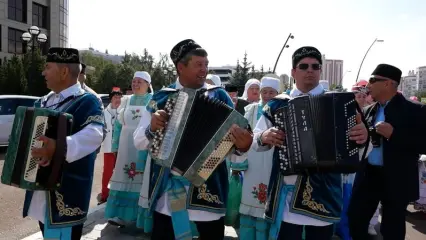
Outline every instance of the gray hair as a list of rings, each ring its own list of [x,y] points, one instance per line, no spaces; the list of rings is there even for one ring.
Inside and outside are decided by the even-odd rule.
[[[58,63],[58,67],[63,68],[68,68],[69,70],[70,78],[75,79],[77,79],[78,78],[81,71],[81,64],[69,63]]]

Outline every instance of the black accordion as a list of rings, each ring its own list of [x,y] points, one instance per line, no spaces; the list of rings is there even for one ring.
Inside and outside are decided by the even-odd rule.
[[[217,167],[234,147],[234,145],[230,138],[230,130],[233,124],[235,124],[242,128],[248,127],[248,121],[238,112],[221,101],[208,97],[209,91],[184,88],[175,92],[170,94],[167,101],[164,109],[170,116],[165,128],[156,132],[150,148],[151,156],[157,164],[170,168],[173,174],[183,176],[196,186],[201,186],[209,177]]]
[[[353,93],[330,92],[316,96],[300,96],[293,99],[288,98],[282,99],[288,103],[283,107],[278,109],[272,114],[274,127],[284,131],[286,137],[284,146],[275,147],[274,158],[279,161],[281,173],[286,176],[303,173],[352,173],[356,172],[359,166],[359,148],[355,141],[349,139],[349,130],[356,125],[356,118],[358,106]]]
[[[65,161],[67,149],[66,137],[71,135],[72,125],[72,115],[53,110],[41,108],[18,107],[15,116],[5,160],[1,178],[1,183],[24,189],[31,190],[55,190],[61,187],[62,175],[65,165]],[[36,161],[41,160],[32,156],[31,151],[34,147],[42,147],[43,143],[37,139],[42,135],[56,140],[56,148],[53,157],[49,166],[44,167],[40,167]]]

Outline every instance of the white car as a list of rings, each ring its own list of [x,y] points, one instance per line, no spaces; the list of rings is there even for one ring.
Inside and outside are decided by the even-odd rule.
[[[9,136],[11,132],[15,114],[16,110],[18,106],[23,106],[32,107],[35,101],[39,99],[39,97],[20,95],[0,95],[0,147],[8,146],[8,142]]]

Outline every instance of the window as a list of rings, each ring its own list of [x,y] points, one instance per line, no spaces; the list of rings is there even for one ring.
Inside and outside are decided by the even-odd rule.
[[[0,115],[14,115],[17,107],[16,101],[13,100],[15,99],[0,99]]]
[[[48,29],[47,18],[47,7],[36,3],[33,3],[32,8],[32,25],[35,25],[43,28]]]
[[[24,33],[23,31],[11,28],[9,28],[8,31],[8,52],[10,53],[21,54],[26,52],[26,45],[21,38],[22,34]]]
[[[27,0],[8,0],[8,17],[9,19],[25,23],[27,22]]]

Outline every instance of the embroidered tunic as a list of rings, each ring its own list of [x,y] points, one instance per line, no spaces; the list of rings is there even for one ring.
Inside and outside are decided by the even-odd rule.
[[[118,111],[118,118],[115,123],[114,128],[112,146],[112,152],[117,152],[117,159],[115,168],[109,184],[110,192],[107,202],[107,207],[105,212],[106,218],[117,217],[123,220],[128,221],[135,221],[137,217],[139,192],[142,186],[143,174],[145,167],[145,163],[148,151],[138,151],[133,142],[133,133],[144,113],[146,115],[145,107],[151,98],[151,94],[148,93],[140,96],[136,95],[132,95],[123,99]]]
[[[94,167],[94,162],[96,158],[96,149],[100,147],[102,140],[103,118],[102,108],[100,103],[94,95],[86,93],[81,88],[80,84],[78,83],[58,94],[50,93],[39,100],[35,103],[36,107],[50,108],[73,115],[73,122],[72,135],[67,137],[67,147],[66,160],[68,163],[63,173],[62,185],[60,189],[56,191],[26,191],[23,213],[24,217],[29,216],[45,224],[45,228],[54,229],[66,228],[72,226],[84,223],[89,206]],[[65,102],[68,99],[72,99]]]

